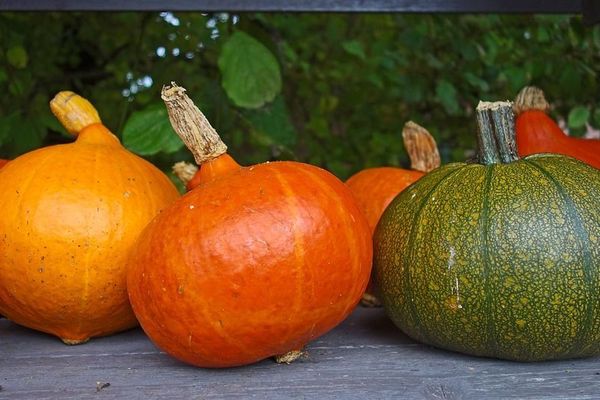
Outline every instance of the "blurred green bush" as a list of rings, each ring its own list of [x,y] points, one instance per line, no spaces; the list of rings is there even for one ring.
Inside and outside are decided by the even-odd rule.
[[[49,112],[48,101],[59,90],[71,89],[90,99],[97,107],[106,125],[119,135],[126,146],[168,171],[175,161],[192,159],[170,128],[159,94],[162,85],[173,80],[185,87],[225,140],[233,156],[243,164],[279,159],[294,159],[321,165],[344,179],[361,168],[380,165],[408,165],[400,134],[403,125],[409,118],[429,128],[437,139],[444,162],[465,159],[475,147],[473,109],[478,100],[511,99],[525,83],[541,86],[555,107],[553,114],[566,120],[572,135],[582,135],[588,125],[600,127],[600,109],[597,76],[600,63],[600,27],[584,27],[579,16],[426,15],[378,14],[213,14],[155,13],[0,13],[0,147],[0,158],[12,158],[39,146],[71,141]]]

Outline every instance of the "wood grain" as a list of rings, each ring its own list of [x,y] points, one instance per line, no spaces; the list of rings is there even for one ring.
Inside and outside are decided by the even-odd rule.
[[[181,399],[223,399],[246,398],[271,399],[336,399],[423,399],[434,400],[479,399],[597,399],[600,392],[600,358],[540,363],[518,363],[466,356],[429,347],[412,341],[392,325],[380,309],[359,308],[340,327],[308,346],[308,356],[290,365],[280,365],[268,360],[247,367],[218,370],[199,369],[184,365],[156,349],[138,329],[109,337],[94,340],[84,345],[69,347],[52,337],[19,327],[5,320],[0,320],[0,399],[137,399],[158,398]],[[98,382],[111,384],[97,392]]]

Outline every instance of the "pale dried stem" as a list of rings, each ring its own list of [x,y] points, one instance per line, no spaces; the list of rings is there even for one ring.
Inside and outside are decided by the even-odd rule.
[[[305,356],[307,354],[304,350],[300,349],[301,350],[293,350],[283,354],[274,356],[275,363],[276,362],[280,364],[290,364],[295,361],[299,358]]]
[[[181,161],[173,165],[172,170],[175,175],[184,185],[187,185],[189,181],[193,178],[198,170],[198,167],[192,164],[187,162]]]
[[[175,131],[194,156],[196,163],[200,165],[207,161],[218,157],[227,152],[227,147],[201,111],[197,108],[191,99],[187,96],[185,88],[178,86],[173,81],[170,86],[164,86],[161,93],[161,97],[165,103],[171,123]]]
[[[545,98],[544,93],[541,89],[533,86],[526,86],[519,92],[514,101],[513,108],[515,115],[518,115],[525,111],[532,110],[539,110],[544,112],[548,112],[550,108],[549,104]]]
[[[50,107],[52,112],[69,133],[76,135],[85,128],[93,124],[101,123],[101,120],[96,109],[89,101],[82,97],[71,91],[60,91],[50,102]]]
[[[439,167],[441,163],[439,152],[434,138],[425,128],[417,124],[412,121],[408,121],[404,126],[402,133],[404,144],[409,155],[411,163],[411,169],[427,173]]]

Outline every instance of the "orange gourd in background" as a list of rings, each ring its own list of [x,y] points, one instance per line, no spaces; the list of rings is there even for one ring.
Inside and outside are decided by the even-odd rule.
[[[364,169],[349,178],[346,183],[357,200],[366,217],[372,232],[373,233],[382,214],[393,199],[402,191],[425,174],[440,166],[440,157],[435,140],[426,129],[409,120],[405,125],[402,133],[405,146],[411,161],[411,169],[406,169],[395,167],[379,167]],[[376,295],[377,290],[372,278],[361,303],[366,306],[379,306],[380,303]]]
[[[550,107],[542,90],[536,87],[525,87],[518,93],[513,106],[516,117],[516,139],[518,152],[521,157],[539,153],[555,153],[574,157],[596,168],[600,168],[600,140],[570,137],[563,132],[555,121],[546,114]]]
[[[201,167],[197,175],[201,183],[158,215],[144,231],[130,259],[128,274],[128,289],[133,309],[145,332],[158,347],[182,361],[201,367],[225,367],[249,364],[271,356],[296,354],[305,344],[335,327],[353,310],[365,290],[371,270],[372,242],[368,225],[348,188],[329,172],[311,165],[287,161],[266,163],[245,167],[240,166],[226,152],[226,147],[200,111],[194,106],[182,87],[163,88],[163,96],[174,128],[191,150]]]
[[[164,174],[148,162],[126,150],[119,141],[101,122],[91,103],[72,92],[61,92],[51,102],[51,109],[68,131],[78,138],[73,143],[51,146],[32,151],[13,160],[0,170],[0,307],[0,313],[16,323],[60,337],[66,344],[82,343],[91,337],[109,334],[134,327],[137,323],[129,304],[126,289],[126,256],[142,229],[160,210],[179,197],[177,190]]]

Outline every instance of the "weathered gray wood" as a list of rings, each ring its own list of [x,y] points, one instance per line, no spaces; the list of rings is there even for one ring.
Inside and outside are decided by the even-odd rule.
[[[309,356],[290,365],[278,365],[268,360],[247,367],[219,370],[206,370],[183,365],[155,348],[139,329],[95,340],[84,345],[69,347],[52,337],[22,328],[0,319],[0,399],[144,399],[149,398],[194,399],[230,398],[291,399],[373,399],[396,398],[438,400],[471,399],[594,399],[600,398],[600,358],[555,362],[525,364],[466,356],[436,349],[414,342],[399,332],[387,319],[381,310],[358,308],[344,324],[308,346]],[[109,386],[97,392],[97,382],[110,382]]]

